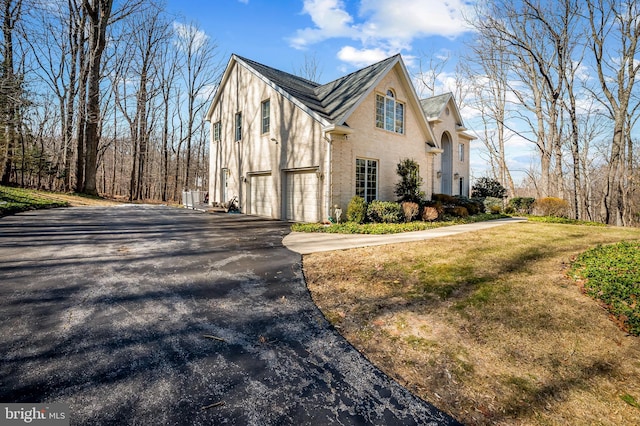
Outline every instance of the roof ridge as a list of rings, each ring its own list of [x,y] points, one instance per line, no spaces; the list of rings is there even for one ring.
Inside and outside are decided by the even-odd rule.
[[[429,96],[430,97],[421,98],[420,101],[423,101],[437,98],[447,96],[453,96],[453,92],[449,91],[449,92],[442,93],[437,95]]]
[[[290,77],[306,82],[317,87],[321,85],[321,84],[297,75],[272,67],[251,59],[242,56],[237,54],[234,54],[237,58],[243,61],[250,63],[256,64],[263,67],[273,70],[279,73],[285,74]]]

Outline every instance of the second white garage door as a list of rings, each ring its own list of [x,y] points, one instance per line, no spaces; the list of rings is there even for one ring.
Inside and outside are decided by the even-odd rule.
[[[319,200],[319,180],[315,171],[310,172],[291,172],[287,174],[286,209],[287,220],[298,222],[319,222],[318,210]]]
[[[273,194],[272,175],[252,175],[250,182],[251,191],[250,198],[250,214],[259,216],[272,217],[272,204]]]

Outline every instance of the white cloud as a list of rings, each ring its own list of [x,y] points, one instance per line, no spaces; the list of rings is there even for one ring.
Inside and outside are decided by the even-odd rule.
[[[435,35],[454,38],[469,30],[464,19],[464,14],[469,12],[469,7],[466,1],[460,0],[441,1],[437,0],[362,0],[359,14],[367,19],[366,23],[363,27],[365,35],[375,39],[384,39],[391,40],[398,44],[408,43],[415,38]]]
[[[362,65],[365,57],[374,57],[380,59],[380,52],[384,52],[382,58],[403,51],[410,51],[414,40],[421,37],[438,36],[454,38],[470,30],[465,23],[464,15],[471,10],[467,0],[451,0],[444,2],[437,0],[360,0],[357,16],[350,15],[343,0],[305,0],[302,13],[310,16],[315,26],[299,29],[289,40],[291,46],[298,49],[303,49],[313,44],[329,39],[344,38],[359,42],[361,46],[356,47],[347,45],[341,49],[338,57],[352,64]]]
[[[190,49],[193,52],[198,51],[206,43],[209,38],[204,31],[200,30],[196,26],[174,22],[173,25],[174,31],[177,36],[178,41],[177,42],[178,47],[184,50]]]
[[[358,32],[352,27],[353,19],[345,9],[344,3],[340,0],[305,0],[302,12],[309,15],[316,27],[312,28],[306,28],[297,30],[295,35],[290,40],[291,45],[295,48],[302,49],[310,45],[330,38],[341,37],[353,37]]]
[[[342,61],[357,67],[363,67],[384,59],[389,56],[388,52],[380,48],[370,49],[358,49],[351,46],[345,46],[338,51],[337,57]]]
[[[240,3],[247,4],[249,3],[249,0],[238,0]]]

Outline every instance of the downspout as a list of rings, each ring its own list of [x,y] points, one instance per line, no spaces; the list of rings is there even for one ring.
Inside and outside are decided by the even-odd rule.
[[[331,164],[332,158],[332,139],[327,137],[327,133],[323,130],[323,138],[327,141],[328,145],[327,150],[325,170],[324,177],[325,175],[325,187],[326,185],[325,194],[325,221],[331,216],[331,206],[332,198],[331,200],[332,178]]]

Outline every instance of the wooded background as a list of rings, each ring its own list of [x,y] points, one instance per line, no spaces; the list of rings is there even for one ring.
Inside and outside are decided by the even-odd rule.
[[[209,102],[223,65],[216,44],[194,24],[181,24],[165,12],[160,4],[138,0],[74,0],[47,2],[32,0],[2,0],[3,24],[0,109],[3,130],[1,144],[2,182],[52,190],[125,197],[131,200],[178,200],[183,189],[205,189],[208,181],[208,140],[202,112]]]
[[[206,190],[208,179],[208,129],[203,119],[227,58],[221,57],[221,48],[194,23],[181,23],[158,3],[139,0],[1,0],[2,26],[0,77],[0,183],[60,191],[72,191],[141,200],[177,201],[183,188]],[[480,0],[468,22],[475,31],[466,51],[457,58],[454,94],[463,111],[473,113],[466,120],[479,139],[490,176],[507,188],[509,196],[558,197],[571,202],[572,217],[619,225],[638,225],[640,200],[636,137],[634,131],[640,105],[636,83],[639,65],[640,10],[636,1],[602,0]],[[436,95],[448,58],[423,53],[419,58],[420,70],[414,77],[421,96]],[[515,138],[536,148],[537,160],[528,170],[512,170],[508,161],[510,145]],[[320,64],[314,54],[295,72],[314,81],[320,77]],[[528,176],[521,183],[513,180],[514,171]]]

